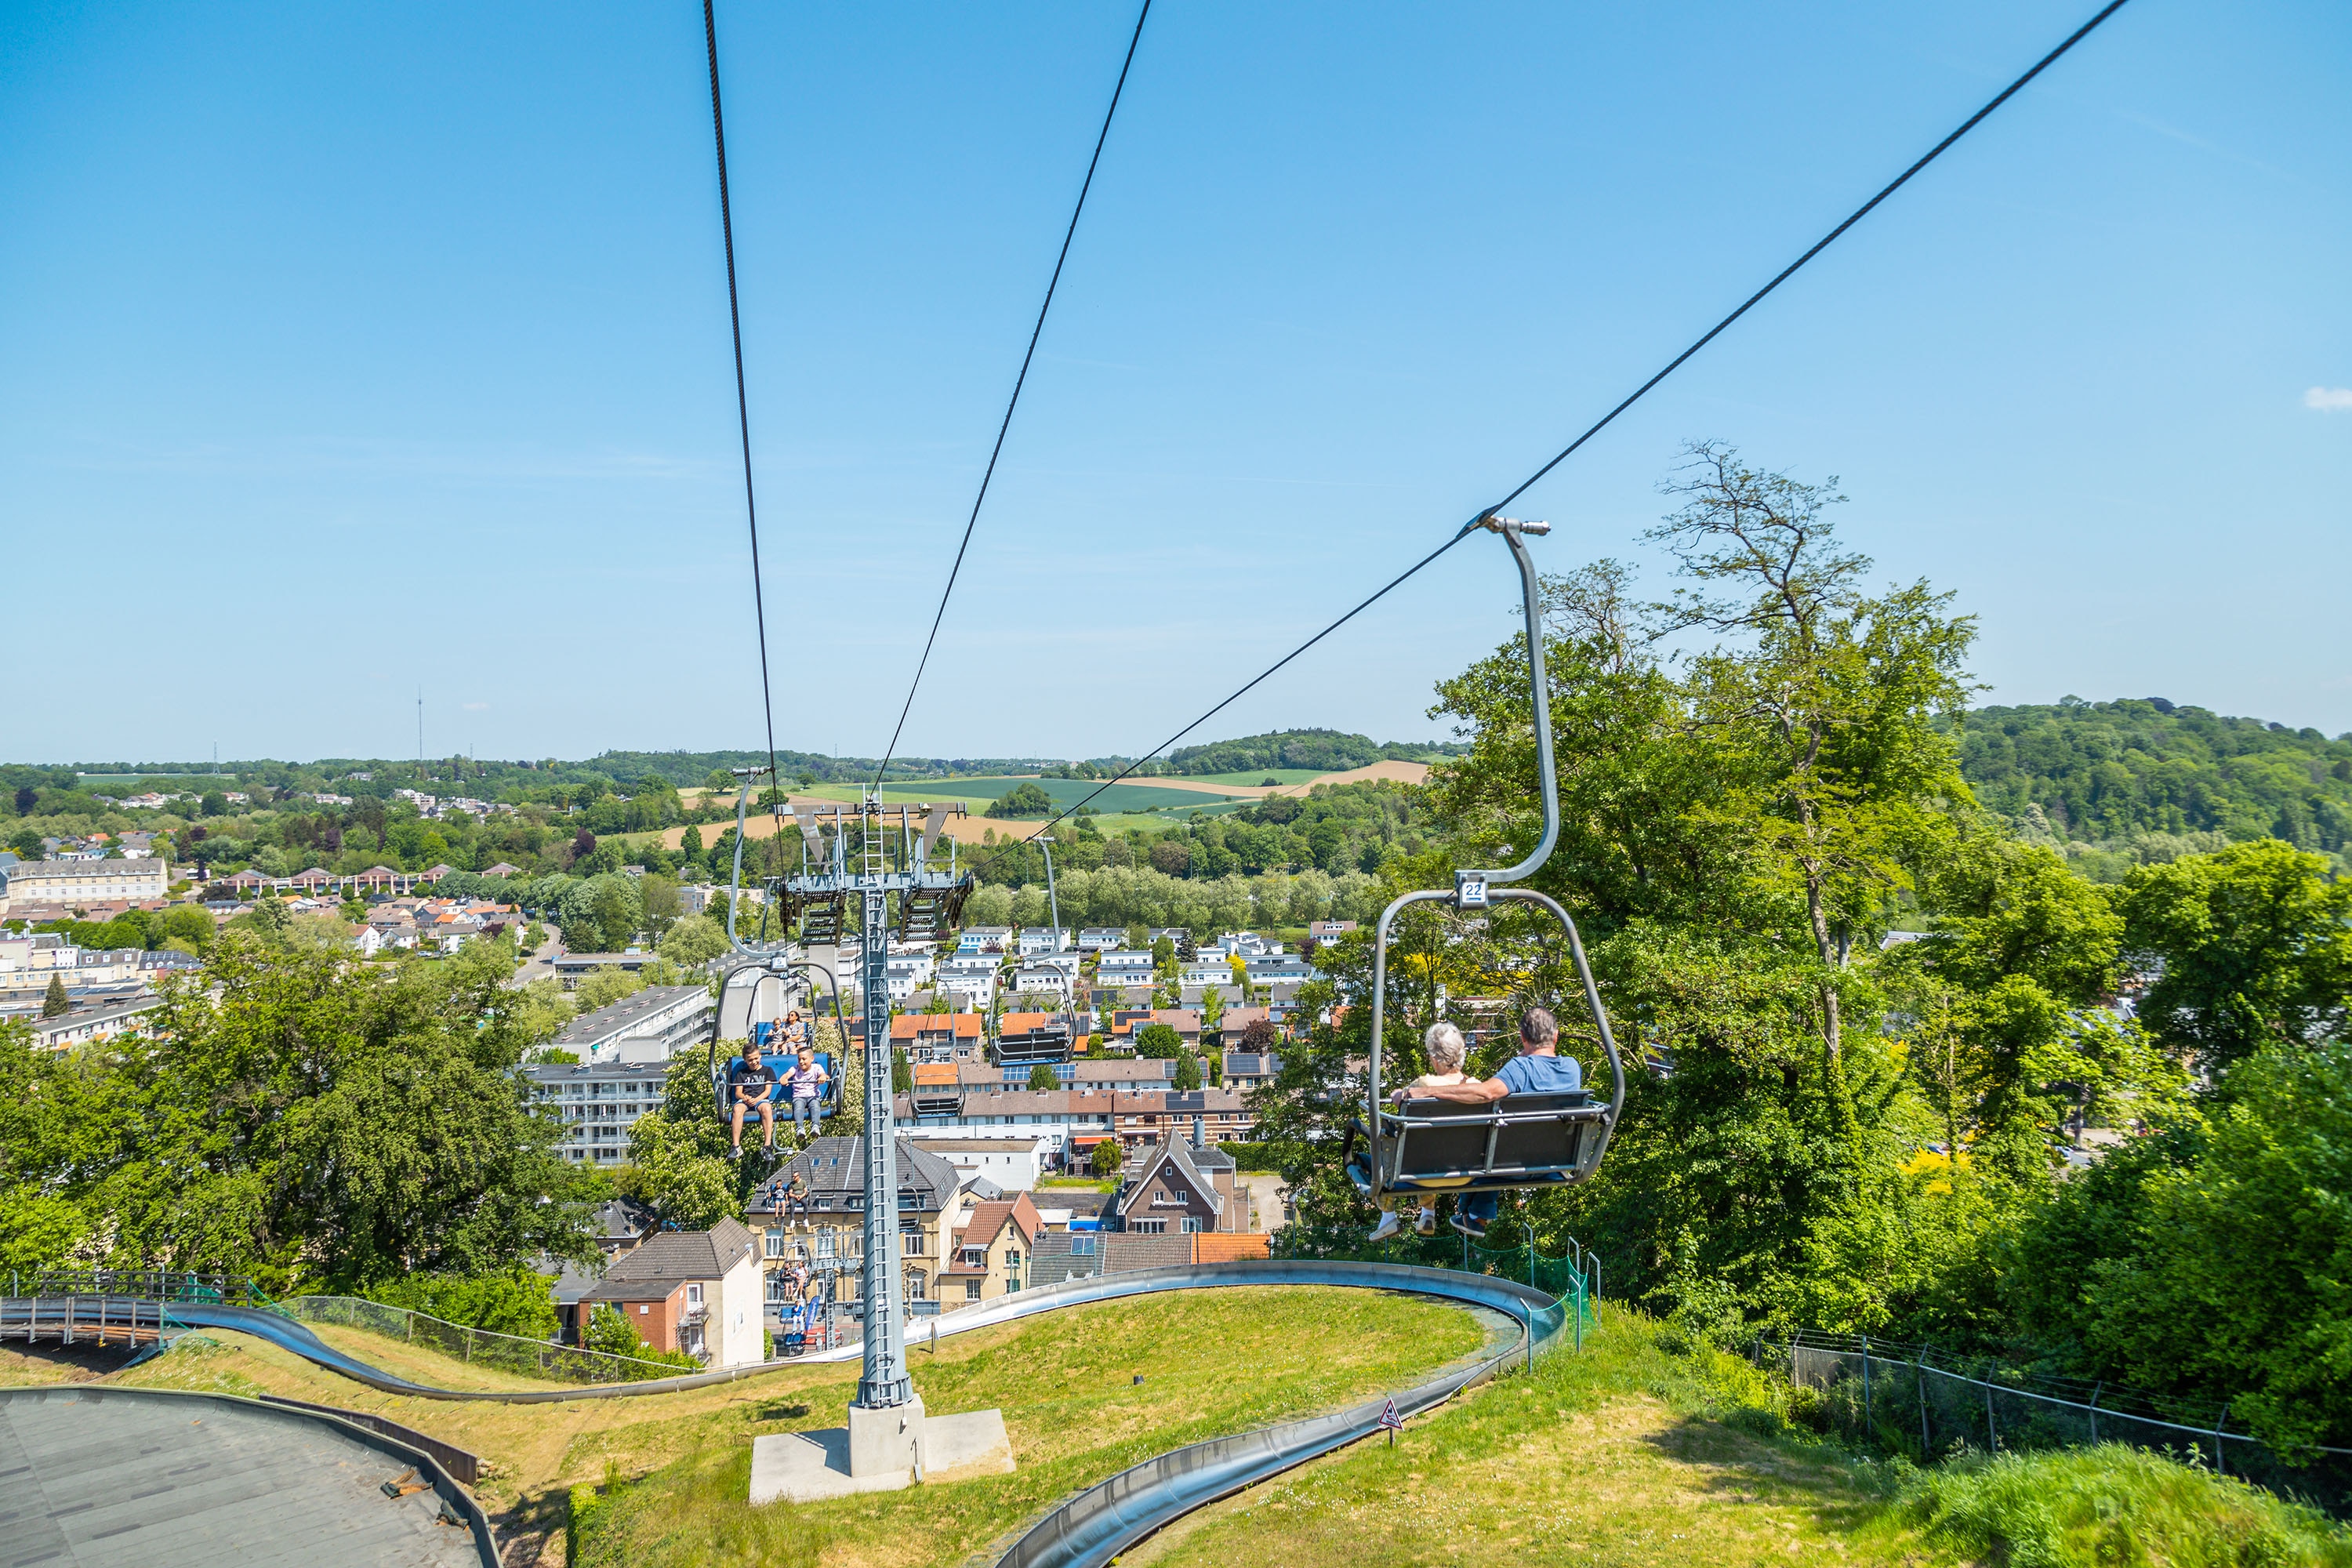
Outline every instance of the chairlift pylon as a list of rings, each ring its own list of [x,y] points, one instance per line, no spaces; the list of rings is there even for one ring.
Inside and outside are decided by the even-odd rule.
[[[1549,533],[1549,525],[1488,515],[1476,524],[1503,537],[1520,574],[1543,819],[1541,841],[1520,863],[1499,870],[1458,870],[1452,889],[1420,889],[1403,894],[1385,908],[1376,927],[1364,1152],[1345,1163],[1349,1177],[1362,1194],[1375,1200],[1407,1195],[1431,1200],[1440,1194],[1493,1193],[1575,1184],[1597,1173],[1622,1111],[1626,1081],[1619,1052],[1573,920],[1557,901],[1535,889],[1514,886],[1543,866],[1558,839],[1559,823],[1538,578],[1521,535]],[[1477,914],[1516,901],[1546,910],[1559,922],[1613,1080],[1613,1095],[1605,1105],[1595,1103],[1589,1089],[1538,1094],[1510,1094],[1482,1106],[1438,1099],[1408,1100],[1394,1108],[1384,1102],[1382,1070],[1388,953],[1395,918],[1409,905],[1431,902]]]

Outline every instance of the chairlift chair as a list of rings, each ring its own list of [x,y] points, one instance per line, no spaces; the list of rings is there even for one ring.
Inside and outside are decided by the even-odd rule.
[[[1559,814],[1537,575],[1520,535],[1549,532],[1549,526],[1486,515],[1478,525],[1503,536],[1520,572],[1543,817],[1542,839],[1527,859],[1503,870],[1458,870],[1453,888],[1408,891],[1383,910],[1376,929],[1371,1002],[1372,1032],[1365,1089],[1364,1148],[1346,1162],[1347,1175],[1361,1193],[1372,1199],[1538,1189],[1582,1183],[1598,1171],[1622,1110],[1626,1088],[1622,1063],[1574,922],[1558,902],[1537,889],[1513,886],[1543,866],[1558,838]],[[1414,903],[1438,903],[1475,918],[1506,902],[1531,903],[1559,921],[1614,1082],[1611,1100],[1597,1103],[1590,1090],[1510,1095],[1481,1106],[1427,1097],[1386,1104],[1382,1077],[1387,965],[1391,931],[1398,913]]]

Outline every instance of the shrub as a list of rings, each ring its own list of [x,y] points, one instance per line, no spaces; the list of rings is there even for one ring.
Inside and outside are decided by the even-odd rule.
[[[473,1276],[441,1274],[414,1275],[368,1291],[368,1299],[492,1332],[541,1340],[552,1339],[560,1327],[550,1277],[520,1266],[501,1274]]]
[[[2017,1454],[1967,1460],[1913,1473],[1903,1485],[1897,1513],[1940,1545],[2016,1568],[2081,1568],[2162,1563],[2173,1568],[2352,1564],[2352,1538],[2324,1516],[2239,1482],[2144,1450],[2105,1444],[2098,1447]]]

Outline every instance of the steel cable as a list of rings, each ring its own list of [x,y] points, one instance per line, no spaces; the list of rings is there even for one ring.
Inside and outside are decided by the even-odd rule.
[[[2122,7],[2126,0],[2110,2],[1774,277],[1496,502],[1481,510],[1451,538],[1146,754],[1047,822],[1038,832],[1046,833],[1207,721],[1452,549],[1486,520],[1518,498],[1789,279]],[[1015,840],[973,866],[975,876],[1025,842]]]
[[[770,764],[772,812],[781,813],[782,792],[777,772],[769,656],[765,639],[764,609],[745,382],[722,112],[713,0],[704,0],[703,5],[730,310],[750,536],[763,704]]]
[[[1048,285],[970,515],[899,718],[877,768],[874,783],[878,786],[889,764],[925,671],[999,458],[1066,262],[1150,8],[1150,0],[1144,0]]]

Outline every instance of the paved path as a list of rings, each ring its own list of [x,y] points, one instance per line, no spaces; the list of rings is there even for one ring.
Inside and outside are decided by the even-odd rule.
[[[256,1568],[374,1564],[442,1568],[482,1562],[470,1530],[438,1522],[442,1501],[430,1488],[394,1500],[380,1489],[410,1468],[329,1424],[239,1406],[234,1400],[137,1398],[102,1390],[68,1387],[15,1392],[0,1402],[0,1568],[79,1568],[133,1563],[151,1568]]]

